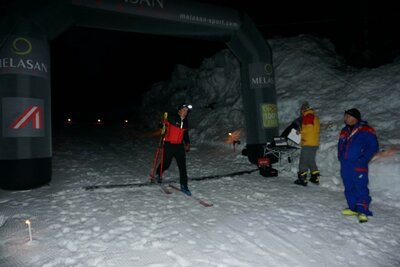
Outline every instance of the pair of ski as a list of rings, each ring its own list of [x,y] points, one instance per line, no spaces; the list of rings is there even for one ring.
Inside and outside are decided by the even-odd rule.
[[[183,194],[189,199],[198,203],[205,207],[212,207],[213,205],[214,204],[210,202],[197,197],[192,195],[188,195],[184,192],[181,191],[179,187],[173,184],[170,184],[166,186],[161,184],[158,184],[163,192],[166,194],[172,194],[172,192],[170,189],[170,188]]]

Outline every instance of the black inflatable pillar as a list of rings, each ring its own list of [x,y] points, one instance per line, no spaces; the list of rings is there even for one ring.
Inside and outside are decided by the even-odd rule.
[[[274,73],[272,61],[272,52],[270,46],[261,35],[254,24],[248,16],[244,14],[241,27],[227,44],[240,61],[241,65],[241,88],[246,124],[246,149],[246,153],[250,162],[256,164],[259,157],[263,156],[264,147],[267,142],[272,142],[274,137],[278,136],[279,128]]]
[[[51,134],[51,102],[50,79],[50,58],[47,38],[36,24],[20,16],[11,16],[1,20],[0,25],[0,120],[1,127],[0,136],[0,188],[8,190],[22,190],[34,188],[49,183],[51,179],[52,159]]]

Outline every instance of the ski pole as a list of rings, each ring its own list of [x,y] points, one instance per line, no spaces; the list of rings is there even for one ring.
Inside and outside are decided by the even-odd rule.
[[[166,127],[165,123],[163,122],[162,130],[161,131],[161,135],[158,144],[155,157],[153,163],[152,171],[150,179],[153,180],[154,180],[154,175],[156,168],[156,167],[158,160],[160,149],[162,149],[162,157],[163,157],[164,135],[165,135]],[[163,116],[164,120],[166,120],[168,115],[167,111],[166,113],[165,111]],[[161,161],[162,163],[162,158]],[[161,165],[160,167],[162,167]],[[160,171],[161,173],[161,170]]]
[[[154,176],[155,168],[158,160],[159,150],[160,152],[160,148],[158,145],[156,152],[153,162],[152,172],[150,178],[150,180],[154,181],[152,180],[154,180]]]
[[[161,152],[160,167],[160,171],[159,176],[160,174],[160,180],[162,181],[163,168],[164,156],[164,139],[166,128],[165,122],[163,123],[162,132],[162,138],[163,136],[161,143]],[[164,121],[167,119],[168,115],[168,113],[166,112],[164,112],[164,117],[163,115]]]
[[[161,153],[160,166],[160,180],[162,181],[163,168],[164,156],[164,140],[162,143]]]
[[[156,168],[158,160],[159,154],[162,144],[163,139],[163,135],[161,135],[160,138],[156,152],[155,157],[153,161],[152,173],[151,174],[150,179],[153,180],[154,180],[154,175]]]

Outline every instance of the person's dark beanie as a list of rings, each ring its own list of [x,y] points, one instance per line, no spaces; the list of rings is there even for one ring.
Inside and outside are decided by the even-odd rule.
[[[300,112],[303,112],[311,108],[308,102],[304,102],[301,106],[300,110],[302,111]]]
[[[355,108],[351,108],[353,109],[346,110],[345,113],[346,114],[347,114],[355,118],[359,121],[361,120],[361,114],[359,110]]]

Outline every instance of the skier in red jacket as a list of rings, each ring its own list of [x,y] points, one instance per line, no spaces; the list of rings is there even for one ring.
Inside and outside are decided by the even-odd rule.
[[[180,181],[181,191],[188,195],[192,195],[188,187],[188,179],[186,167],[186,157],[185,152],[189,152],[190,148],[189,129],[187,116],[191,108],[191,105],[183,104],[178,105],[178,113],[174,115],[170,116],[163,122],[166,127],[166,131],[164,139],[164,150],[162,170],[163,172],[169,168],[173,158],[175,158],[179,169],[180,177]],[[161,167],[159,163],[156,172],[158,176],[157,181],[161,182],[160,174]]]

